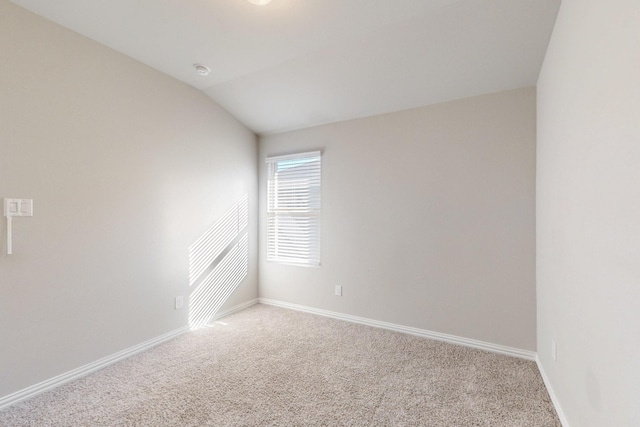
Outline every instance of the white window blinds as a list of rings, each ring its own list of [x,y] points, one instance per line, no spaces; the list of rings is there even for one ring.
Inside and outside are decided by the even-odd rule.
[[[311,266],[320,266],[320,230],[321,198],[321,153],[318,151],[286,156],[270,157],[266,159],[267,167],[267,260],[288,264]]]

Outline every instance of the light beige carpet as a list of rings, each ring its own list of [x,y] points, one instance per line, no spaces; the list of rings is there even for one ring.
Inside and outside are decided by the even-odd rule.
[[[431,340],[264,305],[257,305],[216,322],[210,327],[185,335],[88,376],[0,412],[0,426],[355,426],[560,426],[535,363]]]

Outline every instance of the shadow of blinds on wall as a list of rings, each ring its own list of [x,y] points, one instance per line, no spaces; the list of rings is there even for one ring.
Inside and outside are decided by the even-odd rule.
[[[291,155],[272,157],[267,157],[267,260],[285,264],[308,266],[320,266],[321,179],[321,151],[315,151]]]
[[[246,276],[248,272],[248,195],[245,195],[200,237],[189,247],[189,279],[190,285],[195,287],[189,298],[189,324],[192,329],[196,329],[207,324]]]

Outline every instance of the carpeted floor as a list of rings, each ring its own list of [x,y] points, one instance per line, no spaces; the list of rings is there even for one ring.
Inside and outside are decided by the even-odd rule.
[[[534,362],[527,361],[403,334],[263,305],[257,305],[213,323],[210,327],[183,336],[85,377],[0,412],[0,426],[392,426],[501,426],[536,427],[561,426]]]

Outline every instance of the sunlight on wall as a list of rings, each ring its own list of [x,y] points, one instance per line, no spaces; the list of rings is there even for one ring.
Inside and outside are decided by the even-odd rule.
[[[189,247],[189,277],[190,285],[193,285],[203,273],[206,270],[210,267],[213,262],[238,236],[240,232],[247,226],[248,220],[248,196],[246,195],[218,221],[212,226],[194,243]]]
[[[246,230],[248,223],[248,197],[246,194],[241,200],[199,238],[189,249],[189,274],[190,286],[196,285],[189,299],[189,324],[192,329],[196,329],[207,324],[248,273],[248,234]]]

